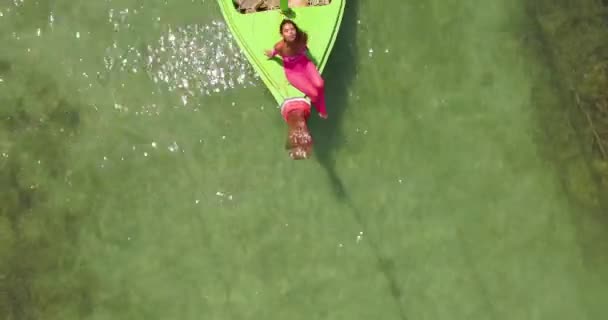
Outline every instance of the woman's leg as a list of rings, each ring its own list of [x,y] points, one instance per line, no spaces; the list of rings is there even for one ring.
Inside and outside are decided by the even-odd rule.
[[[319,113],[321,113],[321,111],[316,103],[319,99],[319,92],[312,82],[309,78],[307,74],[306,68],[299,67],[301,68],[293,68],[285,69],[287,78],[290,83],[296,88],[302,92],[311,99],[313,104]]]
[[[317,96],[316,101],[311,98],[312,101],[322,118],[326,118],[327,116],[326,105],[325,101],[324,88],[324,81],[313,62],[308,60],[306,67],[306,75],[309,80],[317,91]]]

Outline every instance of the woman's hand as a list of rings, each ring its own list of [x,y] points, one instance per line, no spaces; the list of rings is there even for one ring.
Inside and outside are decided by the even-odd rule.
[[[273,51],[275,50],[265,50],[265,54],[269,59],[273,57],[274,56],[274,52]]]

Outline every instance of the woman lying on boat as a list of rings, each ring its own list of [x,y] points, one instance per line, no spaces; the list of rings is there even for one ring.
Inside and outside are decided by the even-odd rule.
[[[310,106],[304,98],[295,98],[285,101],[281,107],[281,113],[288,125],[288,136],[285,147],[288,151],[290,157],[295,160],[308,159],[311,154],[313,141],[307,126],[307,121],[310,115]]]
[[[324,81],[313,62],[307,57],[307,45],[308,35],[303,31],[291,20],[286,19],[281,22],[279,30],[282,38],[274,47],[273,50],[267,50],[266,54],[270,59],[278,54],[282,57],[285,73],[288,80],[293,86],[305,94],[311,101],[319,113],[320,117],[327,118],[324,91]]]

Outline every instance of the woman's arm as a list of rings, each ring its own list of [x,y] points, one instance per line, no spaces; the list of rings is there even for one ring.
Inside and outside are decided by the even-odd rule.
[[[273,48],[272,50],[266,50],[266,55],[268,58],[272,58],[281,52],[281,41],[279,41]]]

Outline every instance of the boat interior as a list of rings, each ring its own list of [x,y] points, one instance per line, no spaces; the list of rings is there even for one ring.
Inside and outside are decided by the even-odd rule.
[[[234,5],[236,10],[237,10],[241,13],[246,14],[272,10],[280,10],[280,0],[233,0]],[[311,6],[321,6],[330,4],[332,0],[289,0],[289,7],[291,8]]]

